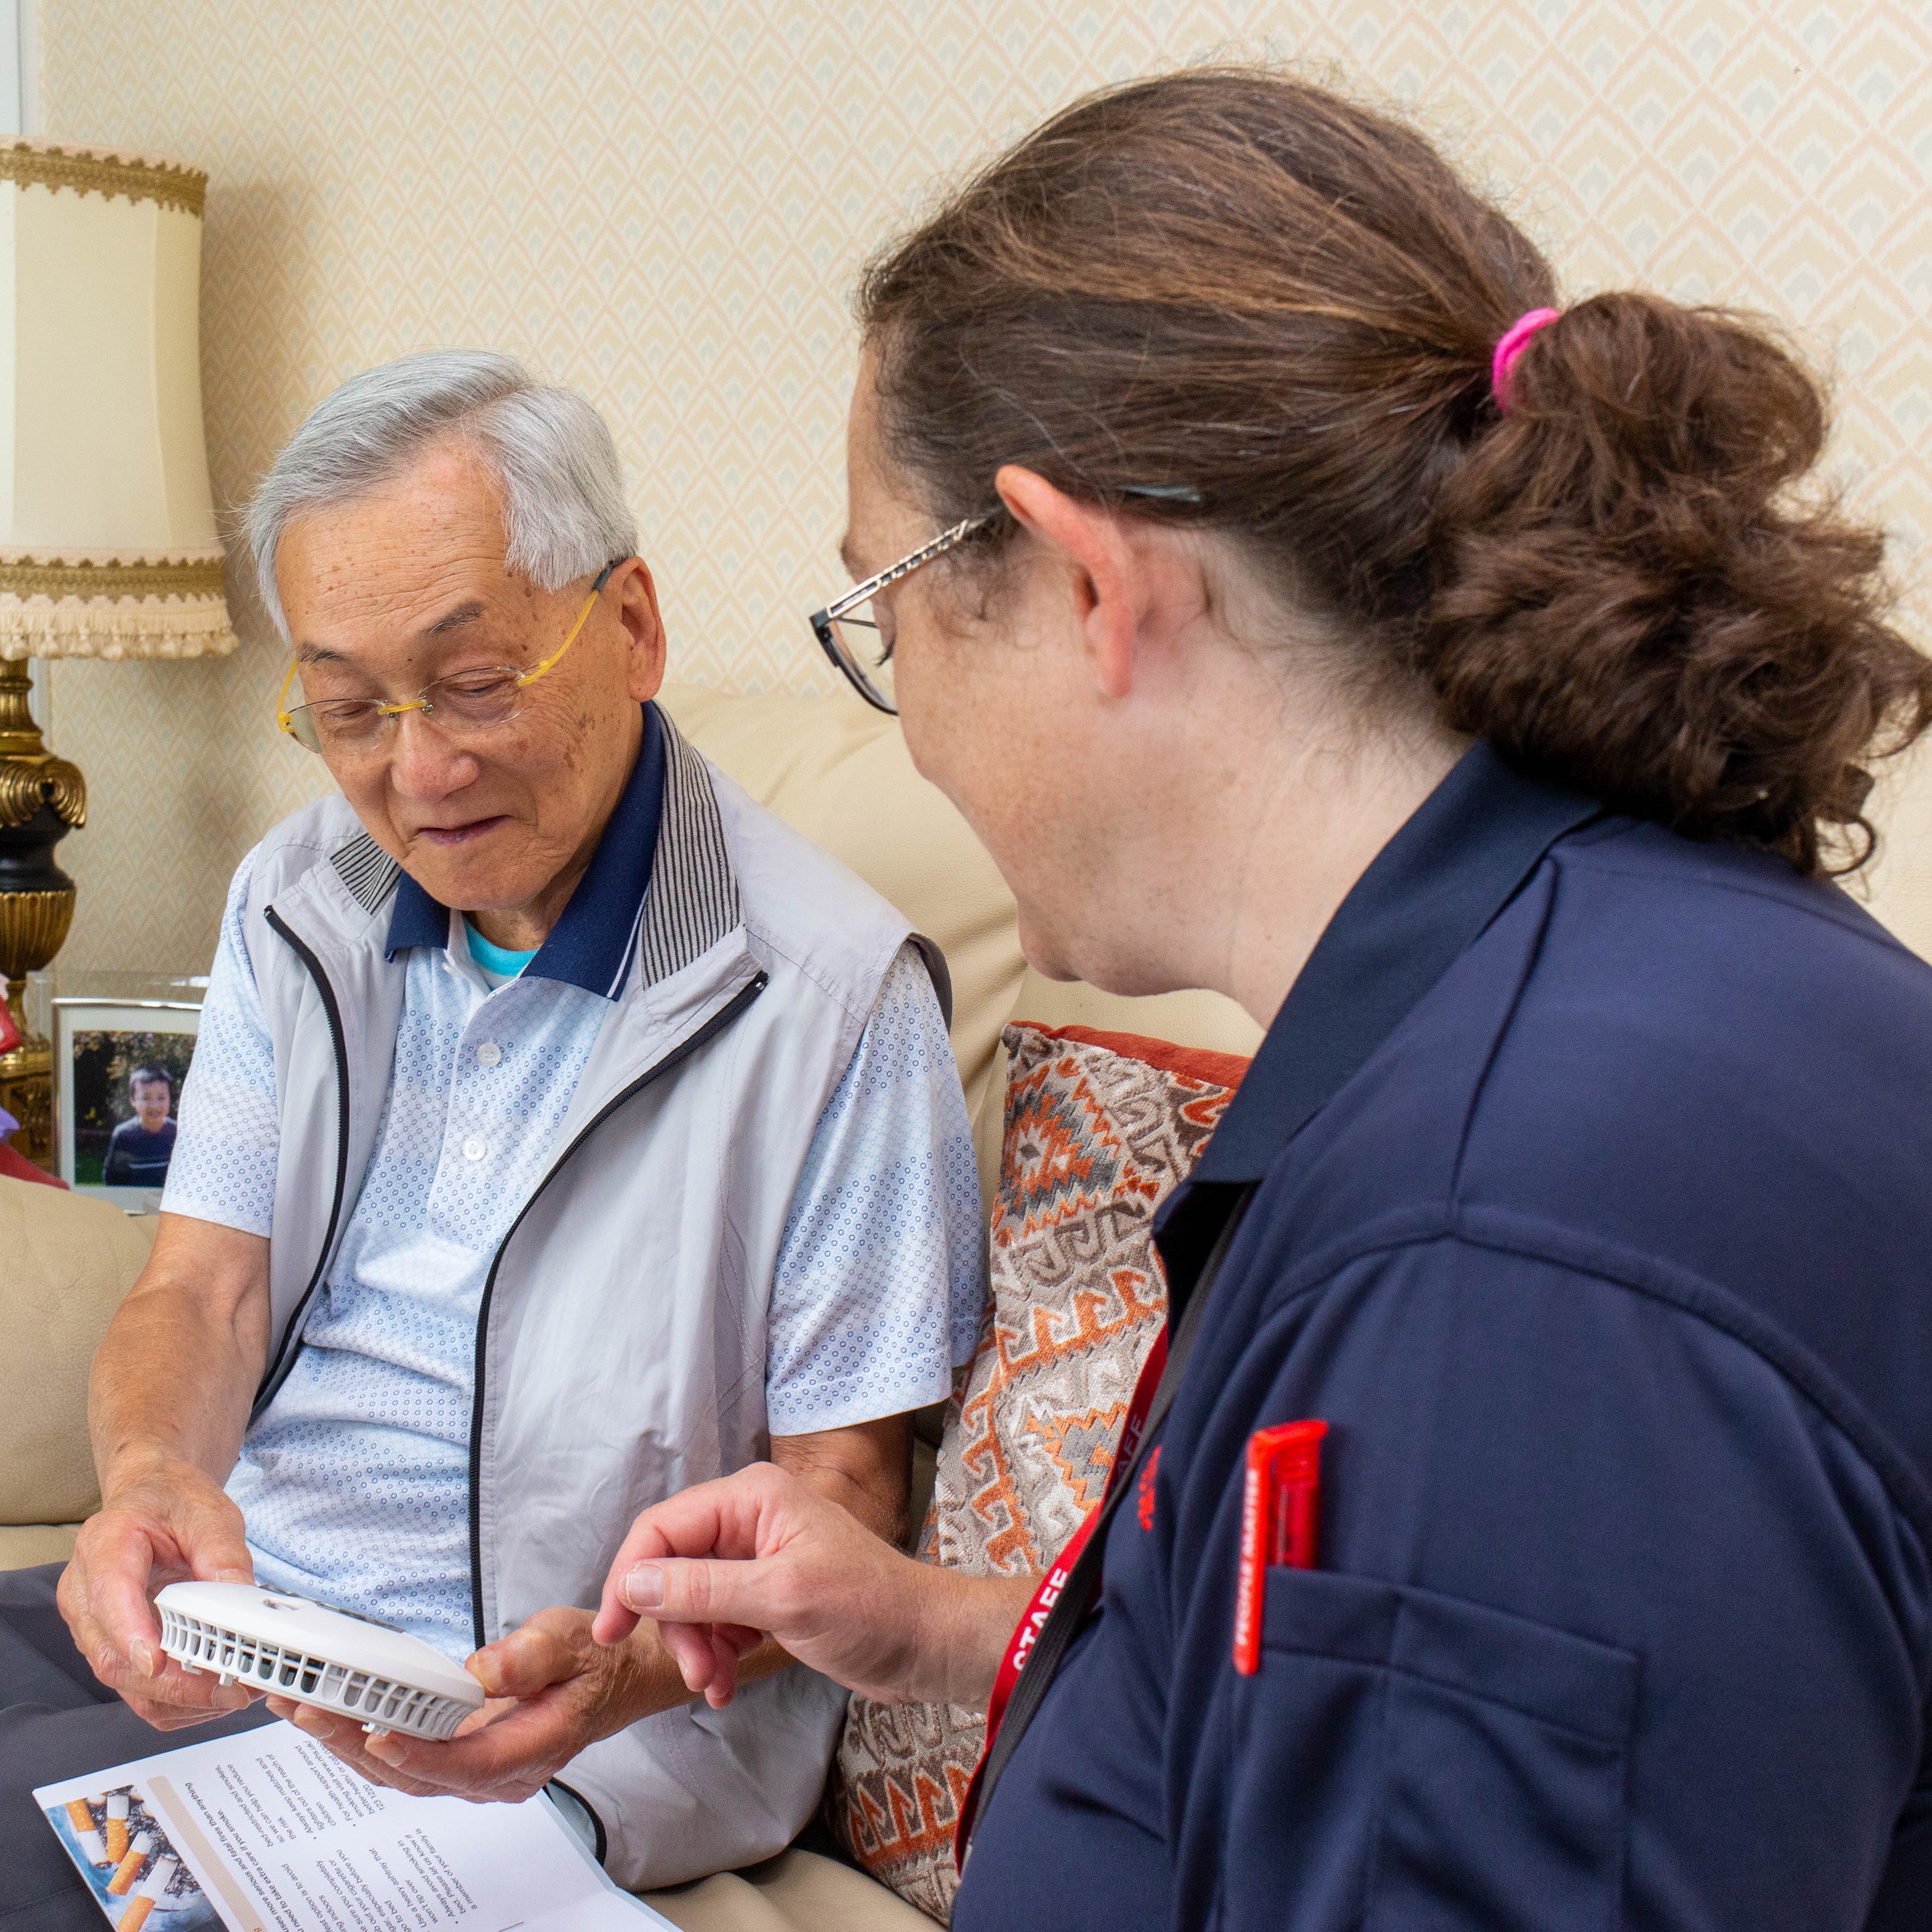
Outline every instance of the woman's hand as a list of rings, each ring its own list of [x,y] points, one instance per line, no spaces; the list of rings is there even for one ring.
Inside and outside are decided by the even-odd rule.
[[[466,1666],[487,1692],[486,1706],[446,1742],[421,1740],[398,1732],[368,1737],[359,1721],[271,1696],[268,1708],[323,1744],[337,1758],[366,1778],[415,1795],[452,1796],[478,1802],[520,1801],[536,1792],[586,1746],[663,1708],[688,1701],[690,1694],[665,1651],[648,1630],[614,1646],[592,1641],[589,1612],[561,1608],[544,1610],[499,1642],[472,1654]]]
[[[624,1642],[642,1617],[653,1619],[688,1688],[719,1708],[731,1700],[740,1660],[767,1634],[792,1656],[846,1687],[884,1702],[930,1700],[983,1707],[1005,1642],[1031,1594],[1032,1580],[972,1577],[912,1562],[808,1484],[767,1463],[684,1491],[638,1516],[610,1568],[592,1634],[602,1643]]]

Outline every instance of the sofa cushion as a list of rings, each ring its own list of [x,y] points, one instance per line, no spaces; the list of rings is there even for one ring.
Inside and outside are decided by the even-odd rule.
[[[1247,1066],[1245,1059],[1078,1028],[1008,1028],[1004,1142],[992,1228],[992,1292],[975,1357],[950,1408],[920,1552],[921,1558],[982,1574],[1033,1575],[1042,1572],[1100,1498],[1138,1370],[1165,1318],[1166,1293],[1150,1238],[1154,1210],[1193,1165]],[[962,1707],[929,1704],[888,1706],[853,1698],[830,1791],[832,1827],[861,1865],[934,1918],[948,1917],[954,1888],[952,1840],[958,1802],[984,1738],[982,1714]]]
[[[1263,1031],[1232,999],[1202,988],[1139,997],[1107,993],[1086,982],[1051,981],[1029,965],[1023,976],[1010,1022],[1046,1029],[1075,1028],[1151,1038],[1246,1059],[1255,1052]]]
[[[758,1865],[644,1894],[645,1901],[682,1932],[916,1932],[927,1922],[899,1899],[868,1876],[824,1856],[794,1846]]]
[[[86,1427],[86,1388],[92,1357],[112,1313],[147,1258],[157,1222],[152,1216],[134,1219],[111,1204],[62,1190],[0,1178],[0,1524],[48,1526],[74,1523],[97,1507],[98,1495]],[[34,1554],[22,1561],[52,1561],[51,1555]]]
[[[55,1563],[64,1564],[70,1558],[82,1523],[78,1521],[68,1523],[0,1526],[0,1571],[28,1568]]]

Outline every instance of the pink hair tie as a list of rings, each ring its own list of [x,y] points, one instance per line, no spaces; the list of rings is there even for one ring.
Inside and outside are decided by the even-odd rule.
[[[1560,319],[1562,310],[1544,307],[1526,312],[1507,330],[1496,345],[1492,362],[1492,389],[1499,410],[1504,414],[1509,413],[1509,391],[1515,364],[1528,341],[1535,334]]]

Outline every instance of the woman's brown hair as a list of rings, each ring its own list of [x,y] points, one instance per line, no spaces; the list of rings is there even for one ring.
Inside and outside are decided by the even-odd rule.
[[[1732,839],[1778,852],[1804,873],[1852,869],[1870,855],[1868,764],[1906,746],[1932,723],[1932,664],[1888,624],[1880,535],[1846,519],[1809,478],[1828,429],[1820,389],[1764,325],[1634,292],[1592,296],[1532,338],[1515,366],[1506,416],[1491,391],[1492,351],[1518,316],[1556,299],[1550,267],[1514,224],[1466,186],[1416,130],[1306,82],[1261,69],[1198,69],[1108,90],[1072,105],[1018,143],[867,269],[858,308],[877,362],[886,448],[946,523],[988,509],[1001,464],[1024,464],[1073,496],[1150,518],[1226,532],[1292,598],[1334,620],[1384,702],[1420,700],[1451,730],[1484,736],[1514,764],[1696,838]]]

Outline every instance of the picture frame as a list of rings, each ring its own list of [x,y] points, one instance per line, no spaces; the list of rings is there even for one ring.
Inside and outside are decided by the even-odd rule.
[[[201,1007],[194,998],[56,995],[52,1000],[56,1147],[58,1175],[77,1193],[109,1200],[134,1214],[158,1211],[172,1144],[182,1085],[198,1036]]]

